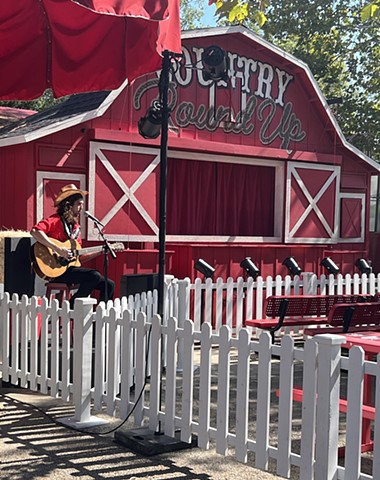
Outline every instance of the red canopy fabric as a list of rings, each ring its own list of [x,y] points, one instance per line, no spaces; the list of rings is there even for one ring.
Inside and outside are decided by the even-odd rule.
[[[169,17],[169,4],[168,0],[87,0],[71,0],[94,11],[102,13],[131,16],[140,17],[152,20],[162,20]]]
[[[166,49],[177,53],[181,51],[179,8],[179,0],[166,0],[161,9],[161,14],[152,0],[139,0],[141,17],[108,15],[96,13],[70,0],[1,0],[0,7],[0,100],[25,100],[37,98],[48,88],[52,89],[55,97],[81,92],[114,89],[118,88],[126,79],[130,81],[145,73],[155,71],[161,67],[161,52]],[[121,4],[115,0],[98,0],[104,5]]]

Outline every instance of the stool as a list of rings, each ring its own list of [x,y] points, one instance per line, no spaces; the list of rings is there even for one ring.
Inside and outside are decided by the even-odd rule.
[[[64,300],[70,300],[72,295],[72,291],[78,289],[80,285],[71,284],[59,283],[51,281],[45,284],[46,288],[46,296],[50,299],[53,295],[58,301],[61,306]],[[59,293],[52,293],[57,292]]]

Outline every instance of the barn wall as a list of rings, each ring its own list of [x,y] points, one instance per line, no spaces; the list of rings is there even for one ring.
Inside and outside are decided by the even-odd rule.
[[[294,256],[303,270],[324,273],[319,261],[328,255],[340,266],[342,273],[354,273],[356,258],[377,255],[373,241],[369,252],[368,228],[370,167],[343,146],[321,100],[305,71],[291,60],[243,35],[230,35],[187,38],[183,41],[186,63],[195,63],[206,46],[218,44],[228,52],[231,81],[216,88],[205,81],[200,70],[179,69],[170,85],[171,128],[169,132],[169,154],[177,151],[177,156],[169,161],[222,161],[222,157],[230,156],[230,164],[270,165],[280,171],[282,183],[273,187],[281,192],[281,208],[273,208],[283,216],[278,221],[276,234],[269,240],[214,241],[171,238],[167,242],[167,272],[179,278],[201,276],[194,269],[194,263],[201,257],[216,268],[216,276],[235,278],[244,274],[239,264],[246,256],[251,257],[263,275],[284,275],[288,272],[281,262],[288,256]],[[0,204],[0,221],[3,228],[30,229],[41,215],[53,213],[53,199],[60,186],[66,183],[79,184],[90,190],[87,207],[99,217],[107,216],[107,207],[117,205],[123,192],[121,183],[136,179],[149,165],[147,152],[136,159],[130,152],[132,148],[151,147],[158,153],[161,138],[147,141],[138,135],[137,123],[157,96],[158,74],[154,73],[140,78],[122,92],[102,116],[28,143],[0,149],[0,183],[3,200]],[[106,225],[105,234],[125,243],[126,251],[109,260],[109,276],[117,281],[117,293],[122,275],[158,272],[158,244],[152,228],[158,224],[158,196],[159,174],[157,167],[136,196],[153,220],[149,226],[143,225],[136,206],[133,216],[129,207]],[[286,229],[286,214],[291,226],[295,225],[310,201],[296,181],[297,167],[303,176],[304,183],[314,196],[331,175],[335,175],[330,191],[318,204],[326,218],[321,220],[316,209],[311,212],[309,221],[294,234]],[[119,183],[103,168],[94,174],[91,169],[96,144],[109,145],[109,162],[115,164]],[[90,245],[98,242],[90,222],[83,221],[84,237]],[[99,257],[89,264],[103,270],[105,258]],[[43,194],[38,211],[37,189],[42,187]],[[328,234],[328,227],[339,232],[336,236]],[[319,180],[319,184],[308,182],[308,177]],[[232,218],[235,214],[232,206],[228,213]],[[335,203],[339,212],[335,218]]]
[[[33,218],[33,206],[35,190],[34,185],[34,148],[33,144],[24,144],[0,149],[0,189],[1,193],[0,210],[0,229],[5,230],[20,229],[25,230]]]
[[[167,249],[174,250],[171,273],[177,277],[188,276],[192,279],[203,276],[194,269],[194,263],[201,258],[215,268],[215,278],[220,276],[224,278],[244,276],[244,272],[240,265],[241,261],[249,256],[264,276],[287,275],[289,270],[281,264],[288,256],[293,256],[303,271],[313,272],[319,275],[327,272],[320,265],[321,258],[330,257],[339,267],[342,274],[358,272],[354,265],[357,258],[367,257],[367,251],[354,248],[346,250],[332,249],[321,246],[299,245],[295,246],[275,245],[199,245],[193,246],[181,244],[168,244]]]

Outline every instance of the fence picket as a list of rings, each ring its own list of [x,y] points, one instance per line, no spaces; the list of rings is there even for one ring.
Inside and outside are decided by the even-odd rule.
[[[59,390],[59,328],[60,318],[58,312],[59,306],[58,302],[55,298],[51,303],[50,309],[51,321],[51,328],[50,351],[50,362],[51,366],[50,377],[50,385],[51,391],[50,393],[52,397],[57,397]]]
[[[182,405],[181,438],[182,441],[189,443],[191,442],[192,434],[192,419],[193,405],[194,361],[194,351],[193,322],[187,320],[184,325],[183,331],[182,340],[187,339],[184,343],[183,356],[184,364],[183,362],[182,400],[181,405]]]
[[[30,351],[30,361],[29,365],[30,377],[30,389],[36,392],[37,388],[37,379],[38,357],[38,350],[37,346],[38,338],[38,320],[39,316],[38,301],[37,297],[32,297],[30,301],[30,315],[29,317],[31,325],[30,326],[30,336],[31,340]]]
[[[44,297],[41,302],[41,320],[40,349],[40,383],[41,393],[47,394],[48,390],[48,384],[47,386],[48,378],[48,328],[50,321],[50,317],[48,314],[48,299]]]
[[[113,417],[115,410],[115,397],[118,390],[116,386],[118,384],[120,363],[119,361],[118,336],[118,330],[116,313],[116,309],[111,308],[108,313],[107,319],[108,329],[107,356],[107,368],[106,391],[106,400],[107,414]]]
[[[3,381],[8,382],[9,380],[10,353],[10,342],[9,340],[11,336],[10,331],[10,320],[11,310],[10,295],[6,291],[0,301],[1,309],[1,314],[2,322],[1,331],[2,335],[1,339],[2,347],[1,351],[2,371],[2,377]]]
[[[211,321],[213,325],[215,323],[211,320],[213,317],[213,304],[212,306],[213,300],[213,283],[211,278],[207,278],[205,284],[205,290],[202,291],[203,299],[202,304],[201,321]]]
[[[291,447],[292,415],[292,397],[294,370],[294,341],[292,337],[287,336],[282,339],[281,345],[280,370],[280,375],[279,392],[280,390],[279,403],[278,432],[278,447],[277,470],[277,474],[286,477],[290,476],[290,469],[291,463],[290,459]]]
[[[232,329],[233,325],[233,318],[234,296],[234,283],[233,278],[229,277],[227,280],[226,289],[226,325],[230,326]]]
[[[247,280],[246,288],[245,293],[246,302],[246,306],[245,313],[243,309],[243,315],[245,315],[245,318],[248,319],[253,318],[253,298],[254,282],[253,277],[249,276]],[[244,323],[244,317],[243,319],[243,325]]]
[[[216,452],[226,456],[228,446],[228,440],[227,442],[229,423],[229,404],[230,382],[230,366],[231,330],[229,326],[225,325],[220,329],[219,344],[218,379],[217,402],[217,424],[216,447]]]
[[[214,324],[214,329],[215,331],[219,331],[223,323],[223,288],[224,286],[222,278],[218,278],[216,284],[216,318]]]
[[[314,339],[307,339],[304,346],[303,377],[302,386],[303,390],[302,417],[300,473],[300,477],[304,480],[313,480],[314,476],[315,439],[316,419],[316,402],[317,380],[316,376],[317,366],[317,344]]]
[[[143,393],[137,403],[134,415],[134,425],[139,427],[143,425],[144,389],[143,391],[146,375],[146,336],[145,325],[146,315],[140,311],[137,315],[136,324],[136,365],[140,366],[135,371],[135,393],[143,392]]]
[[[24,294],[21,299],[20,311],[19,324],[20,328],[19,335],[19,350],[16,354],[20,354],[20,386],[25,388],[27,385],[27,365],[28,345],[28,341],[30,336],[29,325],[29,315],[27,309],[28,298]]]
[[[12,312],[11,332],[12,340],[11,346],[12,346],[11,354],[12,370],[11,376],[11,380],[13,384],[18,384],[19,360],[19,349],[20,321],[20,310],[21,306],[19,303],[19,298],[17,294],[12,294],[12,302],[11,306]]]
[[[70,379],[72,368],[70,358],[70,347],[72,343],[73,338],[72,334],[73,330],[73,324],[70,313],[70,307],[69,302],[63,302],[61,309],[61,319],[62,339],[61,354],[62,358],[61,379],[61,394],[62,400],[68,402],[70,398]]]
[[[238,333],[243,326],[243,316],[244,288],[244,282],[242,277],[241,277],[237,279],[237,283],[236,304],[236,317],[235,328]]]
[[[123,421],[126,418],[129,412],[130,398],[130,388],[133,383],[133,334],[131,326],[132,318],[132,313],[129,309],[122,312],[121,325],[121,351],[120,382],[120,416]]]
[[[374,479],[380,478],[380,415],[376,414],[375,416],[373,438],[374,443],[373,456],[373,466],[372,475]],[[375,405],[380,405],[380,353],[376,357],[376,365],[375,388]]]
[[[105,357],[106,353],[105,351],[106,341],[105,343],[106,335],[106,322],[102,320],[105,313],[104,305],[98,305],[94,317],[96,333],[95,336],[95,371],[94,376],[95,380],[94,395],[94,409],[101,412],[103,397],[105,393],[105,379],[106,361]]]
[[[162,369],[162,365],[161,361],[162,355],[162,330],[161,319],[159,315],[154,315],[152,319],[151,330],[148,336],[148,343],[152,361],[151,371],[150,392],[149,424],[151,431],[158,431],[159,421],[159,413],[161,406],[161,391],[162,385],[161,381]]]
[[[269,429],[270,407],[270,397],[271,387],[270,383],[271,375],[271,357],[272,353],[271,342],[271,337],[268,332],[264,332],[260,335],[259,346],[258,381],[257,388],[257,404],[261,410],[257,414],[256,423],[257,421],[257,438],[261,440],[256,442],[256,456],[255,461],[256,467],[265,470],[267,469],[269,457],[268,451],[269,443]]]
[[[343,337],[325,334],[314,336],[315,340],[318,344],[317,394],[317,411],[316,413],[318,421],[316,424],[316,462],[318,466],[315,471],[315,480],[325,480],[333,477],[337,467],[338,451],[339,411],[339,376],[335,374],[339,367],[340,353],[340,349],[344,339]]]
[[[174,437],[175,431],[175,422],[176,388],[176,364],[177,342],[177,320],[173,317],[168,318],[167,337],[167,361],[166,374],[165,397],[165,426],[164,430],[166,435]]]
[[[364,389],[364,351],[359,347],[353,347],[350,351],[349,359],[348,382],[348,387],[347,398],[349,407],[347,412],[346,443],[345,465],[346,469],[345,480],[355,480],[359,478],[360,472],[362,425],[363,391]]]
[[[237,374],[236,397],[236,456],[237,460],[245,463],[247,460],[247,454],[248,450],[247,446],[248,438],[248,423],[249,401],[250,379],[250,355],[251,349],[249,332],[243,328],[239,333],[238,342],[238,361]]]
[[[210,410],[211,388],[211,371],[212,335],[211,325],[207,323],[203,323],[201,331],[201,349],[200,372],[199,403],[199,414],[198,437],[198,446],[204,449],[208,449],[210,440]]]
[[[210,321],[207,319],[201,319],[201,313],[202,307],[204,307],[202,299],[203,292],[202,289],[202,282],[200,278],[196,278],[195,280],[194,287],[194,316],[193,320],[194,320],[195,329],[199,330],[202,322],[201,320],[206,321]]]

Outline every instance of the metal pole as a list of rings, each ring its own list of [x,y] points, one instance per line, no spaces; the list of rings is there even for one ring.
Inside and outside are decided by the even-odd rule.
[[[163,320],[164,310],[165,264],[166,224],[166,209],[167,187],[167,167],[168,145],[168,125],[169,119],[168,94],[169,84],[170,62],[170,52],[166,49],[163,53],[162,68],[160,79],[160,92],[162,104],[162,118],[161,131],[160,154],[160,185],[159,208],[159,261],[158,284],[158,313]]]

